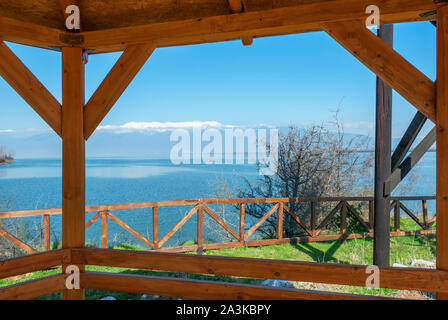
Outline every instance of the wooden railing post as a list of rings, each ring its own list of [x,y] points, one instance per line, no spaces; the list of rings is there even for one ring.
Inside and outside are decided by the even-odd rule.
[[[427,206],[427,202],[426,200],[422,200],[422,205],[423,223],[425,228],[424,228],[425,230],[429,229],[428,216]]]
[[[283,239],[283,206],[284,206],[283,202],[280,202],[279,204],[277,218],[277,239]]]
[[[240,242],[243,243],[245,242],[245,203],[242,203],[240,207],[240,219],[239,230]]]
[[[203,222],[204,218],[204,211],[202,205],[201,205],[198,210],[197,213],[197,254],[202,255],[203,253],[203,242],[204,226]]]
[[[101,248],[108,248],[108,211],[102,211],[100,215],[101,215]]]
[[[398,200],[397,199],[394,203],[394,228],[395,232],[400,232],[400,201]]]
[[[375,201],[371,200],[369,202],[369,222],[370,232],[372,232],[373,234],[374,228],[374,202]]]
[[[312,235],[312,237],[316,236],[316,203],[315,201],[311,201],[310,204],[310,227]]]
[[[48,215],[44,215],[44,251],[49,251],[50,249],[50,216]]]
[[[340,233],[341,235],[345,235],[347,232],[347,217],[346,212],[347,214],[347,208],[348,204],[345,202],[344,202],[341,207],[340,211],[341,215],[340,228]]]
[[[153,207],[152,209],[153,227],[153,237],[154,249],[159,249],[158,238],[158,207]]]

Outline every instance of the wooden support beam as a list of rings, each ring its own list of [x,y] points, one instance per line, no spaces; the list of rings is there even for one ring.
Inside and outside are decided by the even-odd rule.
[[[436,141],[437,132],[435,126],[415,148],[411,153],[392,173],[387,179],[384,185],[384,193],[389,196],[393,191],[415,166]]]
[[[85,241],[85,144],[83,128],[83,117],[85,86],[84,79],[85,66],[83,60],[83,52],[82,48],[68,47],[62,48],[62,97],[63,101],[62,118],[63,155],[62,202],[62,248],[84,247]],[[84,290],[69,290],[67,289],[63,291],[62,298],[68,300],[77,300],[84,299]],[[83,266],[79,265],[81,271]],[[66,266],[64,264],[63,272]]]
[[[390,196],[384,192],[384,184],[391,172],[391,156],[392,128],[392,88],[388,85],[379,77],[376,78],[376,121],[375,144],[375,172],[374,195],[374,247],[373,258],[374,264],[383,267],[389,266],[390,254]],[[383,42],[389,49],[393,51],[393,25],[382,25],[378,31],[378,37],[372,36]],[[371,32],[364,28],[367,32]]]
[[[0,74],[11,86],[41,117],[58,135],[61,135],[61,105],[45,87],[21,61],[3,41],[0,41]]]
[[[436,219],[437,229],[436,264],[438,270],[448,270],[448,165],[447,167],[448,159],[448,5],[444,5],[439,8],[437,14],[438,23],[437,24],[437,120],[437,150],[436,171],[437,199],[436,208],[437,212]],[[437,299],[448,299],[448,289],[446,292],[437,294]]]
[[[0,17],[0,40],[18,43],[26,45],[49,49],[49,48],[54,49],[59,48],[66,45],[63,40],[64,38],[64,31],[39,25],[21,21],[1,16]]]
[[[364,0],[347,0],[343,1],[321,1],[280,8],[209,17],[198,19],[176,21],[120,28],[109,30],[90,31],[81,33],[84,39],[82,46],[88,49],[93,49],[99,52],[122,51],[127,47],[134,44],[149,43],[154,43],[159,47],[204,43],[241,39],[243,35],[257,37],[316,31],[321,30],[321,25],[326,23],[344,20],[355,20],[364,21],[367,17],[365,10],[372,1]],[[431,17],[423,18],[418,15],[433,10],[437,8],[432,0],[376,0],[375,4],[381,8],[381,22],[385,24],[419,20],[429,20]]]
[[[367,29],[364,24],[358,21],[340,21],[342,22],[327,23],[323,24],[324,30],[347,50],[376,74],[380,78],[412,104],[428,118],[434,122],[436,121],[435,95],[435,86],[434,82],[407,61],[384,41]]]
[[[86,140],[88,139],[129,85],[156,48],[152,45],[137,45],[127,48],[109,73],[85,106],[84,117],[84,135]]]
[[[417,112],[395,150],[392,156],[391,169],[393,172],[399,166],[406,155],[410,149],[413,143],[420,132],[427,119],[419,110]]]

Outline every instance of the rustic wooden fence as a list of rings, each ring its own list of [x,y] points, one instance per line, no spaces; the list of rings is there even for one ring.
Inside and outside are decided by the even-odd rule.
[[[86,212],[97,212],[86,224],[86,230],[99,220],[101,224],[101,248],[108,248],[108,224],[110,219],[148,246],[148,248],[156,251],[179,252],[196,251],[201,254],[205,250],[246,246],[258,246],[280,244],[290,242],[309,242],[364,238],[373,236],[373,198],[366,197],[302,198],[298,199],[280,198],[219,199],[202,199],[167,201],[120,204],[91,206],[86,207]],[[428,215],[427,202],[436,198],[430,196],[426,197],[391,197],[394,222],[394,228],[390,236],[399,236],[436,233],[432,227],[435,222],[435,214],[431,219]],[[152,208],[152,240],[144,236],[115,215],[112,211]],[[0,219],[43,216],[43,241],[42,248],[46,251],[50,250],[50,215],[61,215],[61,208],[32,210],[0,212]],[[193,206],[163,237],[159,238],[159,208],[176,206]],[[163,247],[167,242],[196,213],[197,243],[193,245],[170,247]],[[204,218],[206,214],[233,237],[232,241],[213,243],[204,243]],[[217,205],[231,205],[239,208],[238,231],[231,227],[210,206]],[[276,216],[276,237],[272,239],[248,240],[270,217]],[[251,204],[266,204],[270,207],[262,217],[252,225],[248,226],[246,215],[246,206]],[[283,224],[285,215],[289,215],[303,232],[304,236],[293,238],[285,238]],[[37,249],[32,247],[16,237],[6,230],[0,227],[0,236],[17,246],[28,253],[38,253]],[[290,210],[289,204],[299,202],[309,207],[309,221],[302,221],[300,217]],[[400,217],[403,212],[407,215],[416,223],[418,230],[400,230]],[[422,220],[404,204],[403,201],[421,201],[422,215]],[[357,222],[364,232],[352,233],[347,233],[347,222],[350,216]],[[368,212],[367,222],[350,203],[364,203]],[[328,234],[326,227],[338,217],[339,232],[335,234]],[[319,203],[336,203],[328,213],[315,211]]]
[[[322,241],[365,237],[372,236],[372,220],[373,198],[346,198],[290,199],[206,199],[123,204],[87,207],[86,212],[96,212],[95,216],[87,222],[87,227],[101,220],[102,246],[107,248],[107,222],[110,218],[154,250],[140,251],[82,248],[60,249],[37,253],[2,261],[0,265],[0,279],[26,274],[35,271],[70,265],[119,267],[137,269],[250,278],[298,281],[365,287],[370,273],[368,266],[245,258],[201,255],[188,255],[163,251],[179,251],[202,250],[235,246],[272,244],[293,241]],[[90,289],[147,294],[189,299],[217,299],[221,300],[242,299],[272,300],[279,299],[386,299],[375,296],[280,288],[215,281],[118,273],[81,271],[80,282],[83,289]],[[410,268],[379,268],[380,288],[448,293],[448,272],[443,270]],[[435,197],[402,197],[392,199],[395,229],[391,231],[392,236],[433,233],[434,217],[428,218],[427,202]],[[32,299],[66,289],[67,273],[62,273],[0,288],[0,299]],[[144,237],[114,215],[111,211],[152,207],[154,226],[152,242]],[[160,248],[188,220],[197,213],[198,243],[194,246],[170,248]],[[185,216],[162,238],[158,239],[158,208],[170,206],[192,206]],[[235,241],[226,243],[204,244],[203,239],[203,218],[207,214],[234,237]],[[210,208],[214,204],[239,205],[239,230],[235,231]],[[277,214],[277,239],[247,241],[269,217]],[[49,230],[50,216],[60,214],[60,209],[5,212],[0,213],[1,218],[45,216],[45,229]],[[292,216],[306,236],[295,239],[283,238],[282,218],[287,214]],[[263,203],[270,207],[256,223],[245,228],[246,205]],[[294,202],[303,202],[310,207],[311,219],[306,224],[287,207]],[[402,211],[414,220],[419,230],[401,231],[399,221]],[[352,216],[367,233],[345,234],[348,215]],[[339,216],[339,235],[322,235],[325,227],[335,216]],[[350,204],[365,201],[370,213],[370,220],[366,222]],[[320,218],[316,210],[318,202],[338,202],[331,211]],[[422,220],[406,206],[402,201],[422,201]],[[3,229],[2,236],[14,242],[18,240]],[[45,247],[49,248],[49,232],[45,236]]]

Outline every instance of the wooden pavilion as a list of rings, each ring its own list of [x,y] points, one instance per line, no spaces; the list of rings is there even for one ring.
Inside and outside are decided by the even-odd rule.
[[[200,299],[355,299],[372,297],[204,281],[92,272],[83,271],[86,264],[160,270],[166,271],[301,281],[360,286],[366,286],[366,266],[362,266],[200,256],[149,252],[126,252],[114,250],[85,248],[85,143],[156,48],[234,40],[241,40],[244,45],[250,45],[254,38],[324,30],[387,84],[417,108],[421,117],[436,123],[437,151],[437,265],[436,270],[380,267],[380,287],[436,292],[439,299],[448,299],[448,167],[444,167],[448,160],[448,0],[165,0],[1,0],[0,5],[0,74],[61,138],[63,143],[63,166],[62,249],[45,252],[0,262],[0,279],[61,265],[63,273],[0,289],[0,299],[29,299],[60,291],[64,299],[84,299],[84,288]],[[437,82],[433,82],[396,52],[387,42],[365,28],[366,8],[373,3],[380,9],[381,25],[415,21],[433,21],[437,26]],[[11,42],[62,52],[62,105],[58,102],[3,41]],[[88,55],[122,51],[122,55],[88,102],[85,103],[84,68]],[[66,8],[70,5],[78,5],[81,17],[80,30],[66,30]],[[81,271],[79,289],[67,289],[65,267],[76,264]],[[388,183],[389,190],[399,182],[399,172]],[[412,139],[408,137],[403,149],[402,156],[410,149],[405,147]],[[422,122],[416,118],[414,128]],[[417,130],[410,127],[410,136]]]

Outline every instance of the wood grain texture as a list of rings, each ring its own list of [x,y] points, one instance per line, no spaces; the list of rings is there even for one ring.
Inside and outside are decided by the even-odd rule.
[[[19,284],[8,286],[0,289],[0,300],[29,300],[47,295],[53,293],[60,291],[65,287],[66,275],[62,274],[58,274],[34,280]]]
[[[176,278],[141,276],[134,276],[130,275],[92,272],[85,272],[81,278],[82,285],[91,289],[156,295],[189,299],[212,300],[296,300],[300,299],[313,300],[352,300],[375,299],[387,299],[370,296],[343,294],[307,290],[285,289],[252,285],[234,284],[226,282],[189,280]]]
[[[61,135],[61,105],[45,87],[21,61],[3,41],[0,41],[0,74],[4,79],[40,116],[58,135]]]
[[[364,24],[358,21],[339,21],[341,22],[327,23],[322,25],[324,30],[342,46],[385,82],[389,85],[419,110],[428,118],[434,122],[436,121],[435,94],[435,83],[406,60],[386,43],[366,28]]]
[[[84,87],[84,72],[83,52],[81,48],[67,47],[62,48],[62,95],[63,99],[62,118],[62,135],[63,141],[62,172],[62,248],[84,247],[85,242],[85,143],[83,129]],[[81,288],[80,290],[63,290],[62,296],[64,300],[79,300],[84,298],[84,292]],[[77,266],[82,270],[84,266]]]
[[[159,47],[215,42],[240,39],[244,36],[258,37],[314,31],[321,30],[321,25],[327,22],[356,19],[364,21],[367,17],[365,10],[372,1],[360,0],[342,0],[338,1],[311,1],[288,7],[272,8],[264,10],[234,14],[207,16],[195,19],[157,23],[150,23],[136,26],[94,31],[83,32],[84,42],[83,46],[89,49],[93,49],[99,52],[120,51],[133,44],[152,43]],[[437,7],[432,0],[377,0],[375,4],[381,8],[381,15],[382,23],[395,23],[399,22],[421,20],[419,14],[433,10]]]
[[[337,264],[332,264],[278,260],[192,255],[150,252],[119,250],[87,249],[73,249],[72,258],[74,262],[89,265],[109,266],[166,271],[233,276],[266,279],[273,279],[359,286],[365,286],[367,277],[366,266]],[[383,288],[429,291],[430,292],[448,290],[448,272],[431,269],[401,268],[380,268],[381,281],[379,285]]]
[[[438,212],[437,217],[437,244],[436,248],[437,252],[437,269],[444,270],[448,270],[448,169],[447,165],[448,159],[448,4],[439,8],[437,16],[438,19],[437,24],[437,139],[436,168],[437,202],[436,207]],[[448,299],[448,289],[447,292],[438,294],[437,298],[445,300]]]
[[[86,141],[95,130],[120,97],[151,55],[155,48],[153,45],[137,45],[127,48],[118,60],[104,80],[86,104],[84,114],[84,134]]]
[[[241,12],[239,3],[244,2],[244,11],[263,11],[281,8],[293,8],[298,6],[313,5],[325,7],[328,0],[208,0],[184,0],[180,1],[166,0],[114,0],[111,6],[109,0],[81,0],[78,4],[82,13],[83,29],[90,30],[108,29],[147,24],[193,19],[198,19],[215,16],[227,15],[231,13],[229,2],[235,3],[235,11]],[[65,0],[1,0],[0,5],[0,16],[3,16],[63,30],[60,2],[69,2]],[[417,9],[430,7],[434,7],[432,1],[424,0],[408,0],[410,9],[403,7],[402,11],[409,15],[416,8],[412,6],[418,3]],[[378,0],[376,4],[386,11],[396,4],[395,0],[382,1]],[[342,8],[351,2],[346,0],[334,0]],[[363,5],[363,11],[371,3],[363,0],[357,0]]]
[[[40,270],[44,270],[55,267],[60,266],[64,262],[68,262],[69,254],[68,250],[64,249],[60,249],[42,253],[38,253],[16,258],[0,261],[0,279],[16,276]]]
[[[18,43],[31,46],[39,47],[47,49],[51,47],[54,48],[60,47],[64,45],[60,38],[63,31],[56,29],[43,26],[40,25],[9,18],[0,14],[0,40]],[[2,1],[0,5],[4,2]]]

